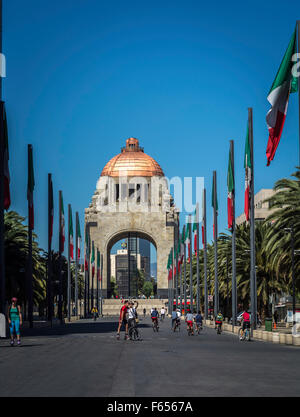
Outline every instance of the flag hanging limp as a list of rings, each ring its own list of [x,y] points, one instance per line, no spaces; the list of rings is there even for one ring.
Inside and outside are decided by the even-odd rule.
[[[280,140],[286,116],[290,92],[291,93],[298,91],[298,80],[292,73],[292,68],[295,62],[292,60],[293,55],[297,53],[296,44],[296,27],[288,46],[270,90],[267,99],[272,107],[268,112],[266,118],[269,133],[269,137],[266,151],[267,159],[267,165],[270,165],[270,163],[273,159]]]

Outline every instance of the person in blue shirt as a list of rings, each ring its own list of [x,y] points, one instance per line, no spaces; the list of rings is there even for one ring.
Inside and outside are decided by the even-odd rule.
[[[197,332],[200,328],[201,331],[202,327],[203,319],[202,315],[200,311],[199,310],[196,316],[195,315],[195,320]]]
[[[151,319],[154,324],[154,321],[156,321],[157,327],[159,327],[158,324],[158,312],[156,308],[156,306],[153,311],[151,313]]]

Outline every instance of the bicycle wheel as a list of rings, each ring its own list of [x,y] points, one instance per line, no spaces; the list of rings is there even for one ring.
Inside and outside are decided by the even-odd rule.
[[[238,333],[239,337],[239,340],[242,341],[245,339],[245,332],[243,332],[242,328],[240,328]]]
[[[247,328],[245,332],[245,340],[250,341],[251,336],[250,331],[251,330]]]

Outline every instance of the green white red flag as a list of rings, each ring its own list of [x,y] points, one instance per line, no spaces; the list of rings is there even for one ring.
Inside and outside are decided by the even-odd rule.
[[[64,213],[63,196],[61,191],[60,193],[60,218],[59,216],[60,222],[60,253],[62,253],[64,252],[65,234],[65,218]]]
[[[7,122],[5,109],[5,105],[3,101],[1,101],[1,122],[2,126],[1,127],[3,132],[4,150],[4,161],[3,159],[4,167],[3,165],[4,173],[4,209],[7,211],[11,204],[10,189],[10,180],[9,165],[8,163],[9,159],[8,136]]]
[[[194,219],[193,226],[192,230],[194,234],[194,250],[196,256],[197,254],[197,234],[198,228],[197,226],[199,221],[198,220],[197,206],[194,213]]]
[[[167,266],[168,274],[168,279],[169,281],[172,280],[172,268],[173,264],[172,253],[172,248],[170,252],[171,253],[169,253]]]
[[[29,223],[29,227],[32,231],[34,228],[34,209],[33,198],[33,194],[35,183],[34,179],[33,158],[32,145],[28,145],[28,174],[27,193],[28,207]]]
[[[245,149],[244,163],[245,173],[245,192],[244,207],[244,211],[246,218],[247,221],[249,221],[250,201],[250,193],[251,173],[252,165],[251,160],[251,156],[249,140],[249,126],[247,126],[247,131]]]
[[[70,242],[69,246],[70,256],[73,261],[74,258],[74,239],[73,228],[72,213],[71,206],[70,208],[69,225],[69,242]]]
[[[275,155],[281,136],[287,112],[290,93],[298,91],[298,80],[292,73],[292,68],[295,63],[292,56],[297,53],[296,42],[296,27],[288,46],[270,90],[267,99],[272,107],[268,112],[266,118],[269,133],[269,137],[266,151],[267,159],[267,166],[269,166]]]
[[[183,264],[185,252],[184,254],[184,245],[185,239],[184,228],[183,228],[181,236],[180,247],[180,258],[181,264]]]
[[[95,256],[94,241],[92,241],[92,252],[91,256],[92,272],[92,277],[94,276],[95,272]]]
[[[88,271],[88,266],[89,258],[88,254],[89,248],[89,237],[87,232],[87,228],[85,234],[85,271]]]
[[[77,252],[78,259],[80,259],[80,255],[81,251],[80,252],[81,244],[81,239],[82,239],[80,227],[79,217],[77,215],[77,246],[78,254]]]
[[[232,155],[230,150],[229,153],[228,171],[227,178],[227,185],[228,193],[227,202],[228,222],[228,229],[232,230],[234,218],[233,217],[233,209],[234,189],[233,171],[232,160]]]
[[[188,249],[188,254],[187,263],[191,262],[190,261],[191,253],[190,254],[191,244],[189,234],[189,228],[190,224],[189,222],[186,226],[185,235],[185,244],[187,245]]]

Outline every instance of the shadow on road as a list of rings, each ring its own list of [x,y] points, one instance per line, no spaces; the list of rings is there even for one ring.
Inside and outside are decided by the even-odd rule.
[[[52,327],[42,328],[35,328],[31,329],[27,328],[22,330],[22,337],[41,336],[62,336],[70,334],[100,334],[113,332],[114,334],[117,330],[118,324],[118,319],[112,318],[111,317],[110,321],[101,321],[97,322],[91,321],[91,322],[84,320],[68,324],[58,325]],[[139,323],[139,328],[143,329],[152,326],[145,323]],[[124,330],[124,326],[122,326],[122,330]]]

